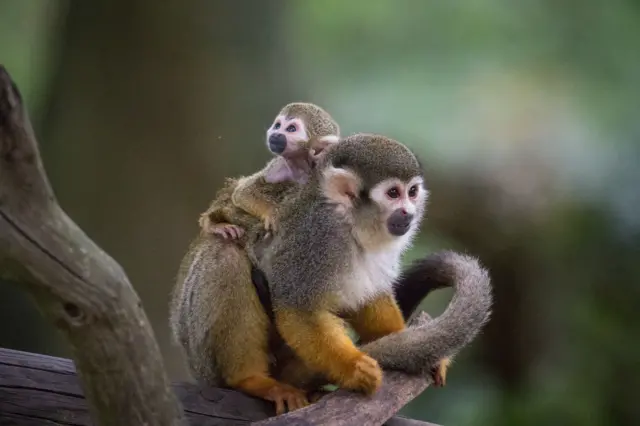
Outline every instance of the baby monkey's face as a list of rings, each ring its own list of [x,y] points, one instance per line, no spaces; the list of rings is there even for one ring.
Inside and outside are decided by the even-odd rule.
[[[301,147],[305,145],[300,142],[305,142],[309,139],[306,127],[304,122],[300,117],[278,115],[275,119],[273,125],[267,131],[266,137],[269,150],[273,153],[280,156],[287,157],[293,156],[299,154]]]

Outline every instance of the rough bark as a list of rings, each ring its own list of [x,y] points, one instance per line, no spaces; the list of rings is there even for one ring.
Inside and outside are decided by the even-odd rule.
[[[88,425],[92,424],[73,364],[70,360],[0,348],[0,424],[27,425],[67,424],[72,425]],[[274,415],[272,404],[231,390],[214,388],[202,388],[190,383],[177,383],[172,387],[182,402],[189,424],[194,426],[245,425],[266,419]],[[283,417],[287,424],[356,424],[361,425],[380,424],[380,422],[369,422],[370,415],[359,418],[350,410],[355,407],[360,411],[369,411],[371,407],[349,393],[329,395],[313,410],[303,417]],[[384,424],[390,426],[436,426],[430,423],[394,416]],[[402,394],[411,395],[421,387],[414,382],[406,389],[404,379],[396,384]],[[392,391],[387,385],[396,381],[393,377],[385,386],[384,393],[378,396],[388,398]],[[391,395],[394,400],[398,405],[398,397]]]
[[[179,404],[171,391],[156,341],[139,299],[120,266],[85,235],[58,205],[43,168],[34,134],[17,88],[4,68],[0,66],[0,272],[5,277],[16,278],[36,301],[38,307],[65,337],[70,345],[93,418],[101,425],[139,424],[172,425],[181,424],[183,417]]]

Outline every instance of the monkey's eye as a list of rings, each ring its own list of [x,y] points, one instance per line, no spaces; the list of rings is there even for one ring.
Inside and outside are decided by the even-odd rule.
[[[276,122],[274,126],[274,130],[275,128],[276,130],[280,128],[281,127],[281,123],[280,122]]]
[[[410,198],[414,198],[417,196],[418,190],[418,186],[416,185],[414,185],[409,189],[408,194]]]
[[[291,132],[291,133],[296,131],[297,129],[295,125],[294,124],[290,124],[292,125],[289,125],[286,129],[287,132]]]
[[[393,187],[386,192],[388,193],[386,193],[389,198],[395,199],[399,197],[400,196],[400,192],[397,187]]]

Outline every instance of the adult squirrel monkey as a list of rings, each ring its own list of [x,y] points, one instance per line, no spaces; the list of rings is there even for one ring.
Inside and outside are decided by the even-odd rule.
[[[274,212],[286,193],[300,183],[305,183],[313,167],[326,148],[339,140],[339,126],[325,110],[314,104],[297,102],[286,105],[278,114],[267,132],[267,146],[276,156],[260,171],[248,177],[228,180],[208,209],[200,218],[201,233],[192,243],[180,266],[170,305],[170,324],[174,337],[184,349],[192,373],[197,379],[213,386],[229,386],[261,398],[275,402],[278,413],[284,412],[285,404],[292,410],[308,404],[305,392],[275,380],[270,376],[269,341],[273,328],[252,284],[252,265],[243,247],[246,232],[253,230],[259,234],[264,228],[274,229]]]
[[[425,187],[421,166],[414,154],[402,144],[384,136],[358,134],[348,137],[332,147],[321,160],[307,185],[299,186],[295,194],[281,203],[277,218],[279,225],[267,249],[255,256],[269,283],[274,306],[276,327],[285,342],[309,368],[322,374],[341,387],[370,394],[377,390],[382,381],[382,371],[377,361],[356,347],[347,333],[345,321],[354,328],[364,344],[405,329],[404,317],[394,298],[393,286],[400,274],[401,255],[409,246],[422,220],[428,193]]]

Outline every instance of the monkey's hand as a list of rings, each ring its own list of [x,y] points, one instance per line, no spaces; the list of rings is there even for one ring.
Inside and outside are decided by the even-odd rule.
[[[204,224],[201,224],[203,232],[209,234],[213,234],[221,236],[225,239],[229,239],[233,240],[238,239],[244,235],[245,230],[242,228],[236,225],[225,223],[219,223],[215,224],[210,221],[205,221]]]
[[[377,362],[372,358],[364,354],[363,354],[354,361],[353,368],[348,371],[343,373],[342,379],[340,382],[341,387],[360,391],[366,394],[373,394],[380,386],[382,382],[382,371]]]
[[[290,411],[306,407],[309,403],[305,392],[292,386],[282,383],[278,383],[277,386],[270,387],[264,398],[274,402],[276,406],[276,415],[284,414],[286,410],[285,407]]]

